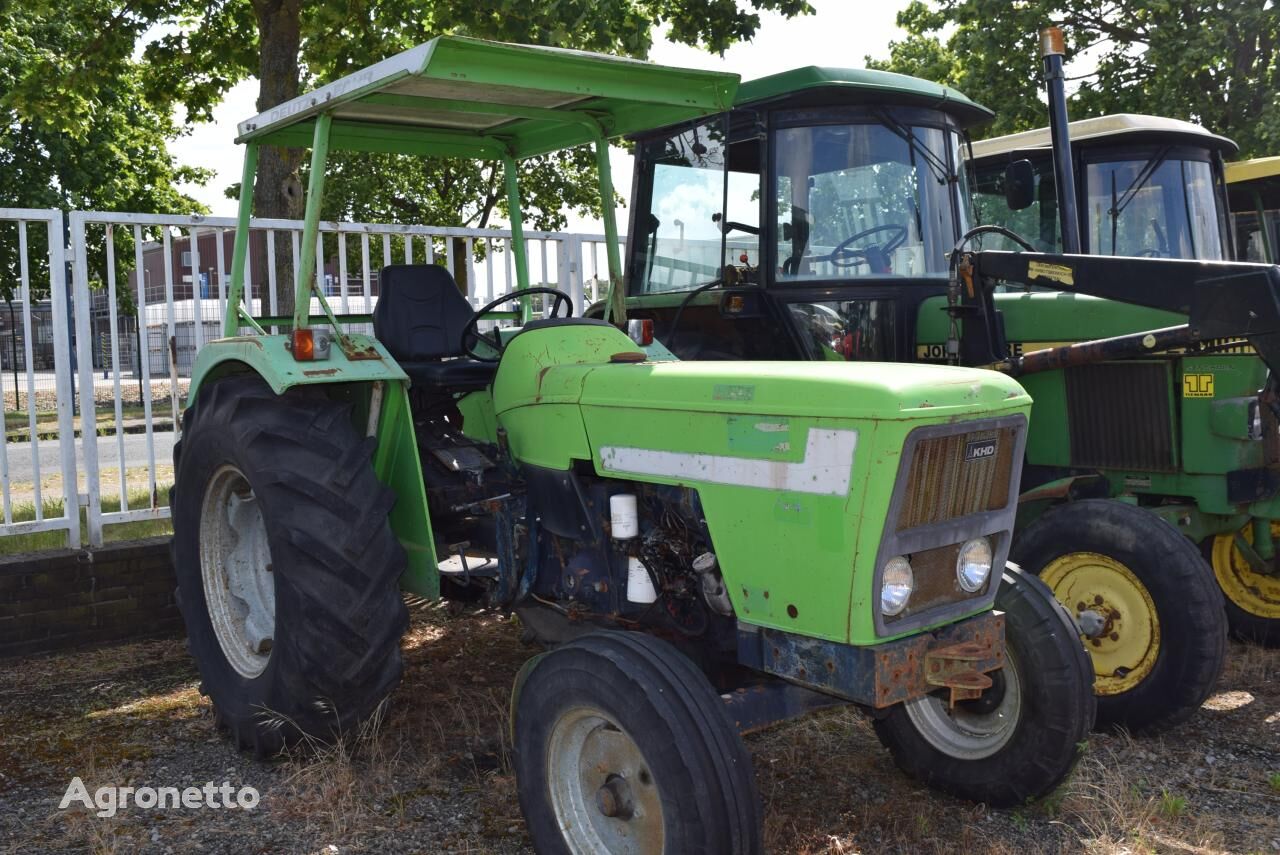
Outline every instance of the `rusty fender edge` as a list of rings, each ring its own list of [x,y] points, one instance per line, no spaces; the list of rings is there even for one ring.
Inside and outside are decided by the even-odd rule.
[[[739,623],[738,654],[741,664],[822,693],[877,709],[913,699],[942,688],[951,689],[950,702],[974,696],[992,683],[986,674],[1004,664],[1004,614],[993,611],[907,638],[865,648]]]

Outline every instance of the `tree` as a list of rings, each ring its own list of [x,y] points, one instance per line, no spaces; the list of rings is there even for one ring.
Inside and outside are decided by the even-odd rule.
[[[1004,0],[942,0],[931,6],[916,0],[897,16],[908,38],[891,43],[888,61],[867,60],[871,66],[926,77],[954,86],[997,112],[996,121],[982,132],[997,135],[1046,125],[1036,33],[1051,23],[1063,27],[1067,38],[1069,79],[1077,88],[1070,101],[1073,119],[1119,112],[1140,112],[1190,120],[1237,140],[1245,157],[1280,153],[1280,11],[1273,0],[1029,0],[1012,4]]]
[[[0,5],[0,207],[16,207],[181,212],[201,212],[201,206],[176,188],[181,182],[206,180],[208,170],[177,165],[167,151],[167,142],[181,132],[168,108],[153,105],[145,95],[148,65],[131,57],[138,24],[121,14],[103,19],[105,5],[91,0],[67,0],[58,7]],[[17,290],[19,267],[16,228],[0,232],[0,299],[11,299]],[[44,296],[48,281],[46,246],[42,229],[29,233],[32,291],[36,297]],[[121,235],[118,256],[127,267],[129,236]]]
[[[146,59],[163,72],[151,79],[152,96],[185,104],[193,118],[204,117],[232,83],[254,74],[261,81],[257,108],[262,112],[310,89],[441,34],[460,34],[499,40],[584,49],[638,57],[647,56],[655,25],[668,23],[672,39],[718,51],[753,35],[760,25],[759,10],[772,10],[790,16],[812,12],[807,0],[748,0],[745,9],[733,0],[505,0],[487,4],[467,0],[198,0],[151,0],[151,19],[169,30],[146,48]],[[403,221],[428,221],[436,225],[487,224],[492,213],[505,211],[500,164],[444,162],[426,166],[394,157],[333,153],[327,213]],[[595,185],[595,166],[587,156],[577,154],[537,160],[525,171],[524,204],[536,213],[530,225],[545,227],[562,225],[561,206],[598,213],[598,204],[586,189]],[[262,148],[254,191],[255,211],[261,216],[298,218],[302,215],[302,151]],[[282,291],[281,312],[291,310],[291,296]],[[278,270],[278,281],[292,281],[292,272]]]

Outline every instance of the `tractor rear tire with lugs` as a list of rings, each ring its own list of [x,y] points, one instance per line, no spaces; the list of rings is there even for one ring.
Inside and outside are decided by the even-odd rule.
[[[1194,545],[1175,528],[1145,509],[1108,498],[1071,502],[1051,509],[1013,538],[1011,558],[1041,578],[1070,612],[1078,617],[1094,667],[1099,726],[1121,726],[1135,732],[1164,730],[1189,718],[1209,696],[1224,667],[1227,643],[1227,620],[1222,596],[1210,568]]]
[[[1009,563],[1003,575],[994,606],[1005,613],[1005,665],[990,674],[994,684],[976,700],[960,701],[950,708],[945,692],[928,695],[889,708],[874,723],[875,732],[902,771],[944,793],[996,807],[1013,807],[1048,794],[1066,779],[1076,764],[1095,718],[1092,671],[1072,619],[1039,580]]]
[[[371,461],[374,443],[353,427],[350,405],[332,400],[318,388],[295,388],[277,396],[257,375],[236,375],[207,384],[185,414],[182,440],[175,448],[175,488],[170,497],[175,531],[172,548],[179,602],[205,694],[211,698],[218,723],[231,731],[239,747],[267,757],[304,736],[329,741],[353,732],[376,711],[402,676],[400,645],[408,614],[397,585],[407,559],[387,520],[395,495],[376,478]]]

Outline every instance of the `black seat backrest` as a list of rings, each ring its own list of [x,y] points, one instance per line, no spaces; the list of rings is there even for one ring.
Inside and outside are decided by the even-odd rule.
[[[475,312],[447,269],[438,265],[392,265],[382,268],[380,276],[380,292],[373,319],[375,334],[395,359],[404,362],[434,360],[462,355],[461,339],[463,331]]]

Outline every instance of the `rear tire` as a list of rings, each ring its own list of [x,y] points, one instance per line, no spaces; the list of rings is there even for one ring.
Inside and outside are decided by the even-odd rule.
[[[395,497],[375,476],[371,462],[374,440],[361,437],[352,424],[349,405],[333,401],[318,389],[296,388],[278,396],[258,376],[239,375],[209,383],[185,414],[183,438],[174,450],[176,486],[170,497],[175,531],[172,552],[189,646],[219,724],[230,729],[239,747],[266,757],[305,735],[326,740],[351,732],[374,713],[401,677],[400,639],[407,625],[407,611],[397,586],[406,558],[387,521]]]
[[[1207,539],[1202,546],[1202,551],[1212,568],[1223,594],[1228,622],[1232,635],[1241,640],[1269,647],[1280,647],[1280,575],[1263,575],[1253,570],[1235,545],[1235,533],[1228,533]],[[1280,534],[1280,522],[1272,521],[1271,526],[1273,537]],[[1252,543],[1252,526],[1246,525],[1243,535]]]
[[[518,677],[513,702],[516,770],[520,803],[537,852],[579,855],[607,855],[626,852],[702,855],[753,855],[762,851],[759,807],[749,754],[707,678],[685,657],[664,641],[640,633],[608,631],[589,634],[531,660]]]
[[[1194,545],[1170,525],[1145,509],[1113,500],[1097,499],[1067,503],[1051,509],[1014,538],[1011,558],[1044,581],[1072,615],[1090,611],[1102,621],[1102,632],[1084,641],[1094,665],[1099,725],[1124,727],[1132,731],[1158,732],[1189,719],[1211,693],[1225,665],[1227,626],[1223,598],[1211,570]]]
[[[1094,721],[1095,709],[1090,662],[1080,643],[1075,624],[1040,581],[1011,564],[1006,566],[995,606],[1006,613],[1006,665],[992,675],[997,684],[978,700],[961,702],[951,711],[945,696],[930,695],[895,706],[874,722],[875,732],[905,773],[942,792],[995,807],[1013,807],[1050,793],[1070,775]]]

